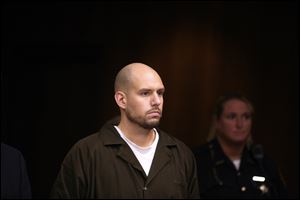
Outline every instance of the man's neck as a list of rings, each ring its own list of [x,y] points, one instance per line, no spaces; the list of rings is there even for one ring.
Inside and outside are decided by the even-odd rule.
[[[152,129],[146,129],[135,124],[129,122],[125,122],[121,120],[119,125],[118,126],[118,127],[126,137],[127,138],[131,141],[137,145],[141,147],[146,147],[151,145],[155,139],[155,131]]]

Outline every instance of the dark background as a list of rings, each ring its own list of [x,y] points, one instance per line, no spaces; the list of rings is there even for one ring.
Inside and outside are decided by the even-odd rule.
[[[254,120],[253,137],[256,142],[263,144],[266,152],[277,161],[291,193],[292,197],[299,198],[299,92],[298,5],[297,1],[237,2],[223,1],[201,2],[137,2],[115,2],[15,3],[1,3],[1,140],[21,150],[26,160],[34,197],[39,198],[47,197],[66,153],[76,141],[95,132],[109,119],[118,114],[119,110],[113,99],[113,89],[114,77],[120,68],[132,62],[142,62],[151,66],[159,72],[166,86],[164,114],[161,124],[162,129],[182,140],[192,148],[205,142],[209,128],[213,103],[220,94],[228,91],[239,90],[249,97],[255,105],[256,113]]]

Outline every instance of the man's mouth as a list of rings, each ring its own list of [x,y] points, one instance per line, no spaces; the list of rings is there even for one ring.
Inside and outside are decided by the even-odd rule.
[[[147,112],[147,116],[148,115],[152,117],[160,117],[161,115],[161,111],[159,110],[151,110]]]

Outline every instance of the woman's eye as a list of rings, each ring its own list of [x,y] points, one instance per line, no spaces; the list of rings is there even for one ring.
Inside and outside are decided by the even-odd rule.
[[[244,117],[246,119],[251,119],[251,114],[245,114]]]
[[[233,119],[237,116],[234,114],[230,114],[226,116],[228,117],[226,118],[231,119]]]

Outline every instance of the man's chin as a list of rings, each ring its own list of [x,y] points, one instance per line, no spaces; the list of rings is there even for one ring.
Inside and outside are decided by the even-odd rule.
[[[158,126],[160,122],[160,119],[150,119],[152,120],[148,120],[144,125],[144,129],[145,128],[151,129],[154,128]]]
[[[160,117],[156,117],[158,118],[152,118],[148,120],[148,123],[153,124],[157,124],[157,126],[160,122]]]

